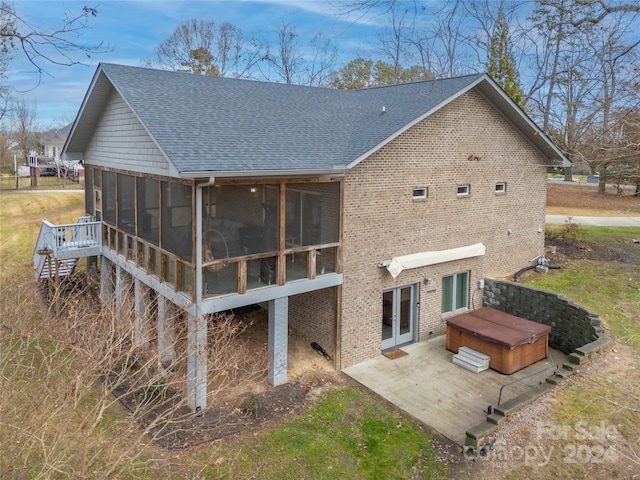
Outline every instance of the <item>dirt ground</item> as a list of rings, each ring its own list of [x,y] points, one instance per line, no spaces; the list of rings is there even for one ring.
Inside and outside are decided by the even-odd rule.
[[[547,183],[547,214],[581,215],[598,216],[640,216],[640,197],[633,196],[633,190],[623,190],[621,195],[614,187],[608,187],[605,195],[598,195],[596,186],[559,184]]]
[[[212,378],[218,371],[211,363],[214,353],[210,352],[210,381],[208,386],[210,407],[203,412],[194,413],[184,404],[185,392],[183,388],[165,387],[159,395],[149,398],[148,390],[140,385],[147,385],[147,378],[142,378],[145,374],[133,368],[131,377],[119,386],[115,392],[121,399],[121,404],[135,417],[142,428],[149,429],[157,444],[169,450],[187,448],[254,428],[289,415],[303,407],[329,389],[354,383],[344,375],[334,370],[332,361],[325,358],[311,347],[311,342],[293,328],[289,328],[288,351],[288,382],[274,387],[268,382],[267,371],[268,312],[261,308],[250,308],[233,314],[233,321],[243,330],[234,340],[237,351],[251,352],[250,365],[242,365],[243,370],[250,373],[237,382],[239,387],[221,386]],[[247,361],[241,353],[237,358],[241,361]],[[180,380],[174,383],[182,386],[184,382]],[[177,374],[183,377],[184,371]]]

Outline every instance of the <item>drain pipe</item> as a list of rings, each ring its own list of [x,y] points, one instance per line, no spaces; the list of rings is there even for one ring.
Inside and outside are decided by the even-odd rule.
[[[211,176],[207,182],[196,185],[196,263],[195,261],[196,277],[195,287],[196,291],[196,306],[197,316],[201,316],[202,290],[203,285],[202,264],[203,257],[202,250],[203,233],[202,204],[202,188],[213,186],[215,182],[215,177]]]
[[[529,270],[535,269],[539,266],[547,267],[549,269],[558,269],[562,268],[558,266],[549,265],[545,257],[535,257],[538,258],[536,265],[530,265],[523,268],[518,271],[514,276],[514,282],[518,282],[521,275],[525,272]]]
[[[529,265],[531,266],[527,266],[519,270],[514,276],[514,280],[515,282],[519,282],[519,279],[522,274],[526,271],[534,269],[538,266],[536,265]]]

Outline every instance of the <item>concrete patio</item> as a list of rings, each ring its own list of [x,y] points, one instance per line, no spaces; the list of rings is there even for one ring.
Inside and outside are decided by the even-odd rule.
[[[462,368],[452,363],[453,353],[445,350],[446,338],[442,335],[429,340],[405,346],[401,348],[408,355],[392,360],[382,355],[378,357],[344,369],[344,373],[462,447],[465,440],[465,432],[486,419],[485,411],[489,405],[497,406],[502,386],[540,370],[545,370],[504,388],[501,399],[502,403],[530,390],[541,383],[554,372],[553,365],[562,365],[569,356],[550,348],[547,358],[510,375],[505,375],[490,369],[477,374]]]

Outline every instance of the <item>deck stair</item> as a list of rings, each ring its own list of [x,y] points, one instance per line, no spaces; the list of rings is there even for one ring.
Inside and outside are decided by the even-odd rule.
[[[454,354],[452,359],[453,363],[475,373],[479,373],[489,368],[490,357],[467,347],[460,347],[457,354]]]
[[[102,251],[101,238],[101,222],[91,221],[91,217],[85,216],[79,218],[77,223],[71,224],[54,225],[46,220],[42,222],[40,232],[34,250],[33,256],[35,275],[35,279],[50,279],[54,277],[60,278],[70,275],[73,271],[79,259],[84,257],[100,255]]]

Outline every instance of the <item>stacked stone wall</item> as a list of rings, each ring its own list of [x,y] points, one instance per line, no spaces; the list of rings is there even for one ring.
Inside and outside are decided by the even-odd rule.
[[[595,342],[599,344],[608,342],[608,338],[604,332],[599,315],[569,300],[558,294],[512,282],[486,278],[483,299],[483,305],[523,318],[550,326],[551,330],[549,341],[550,346],[567,354],[579,353]]]

